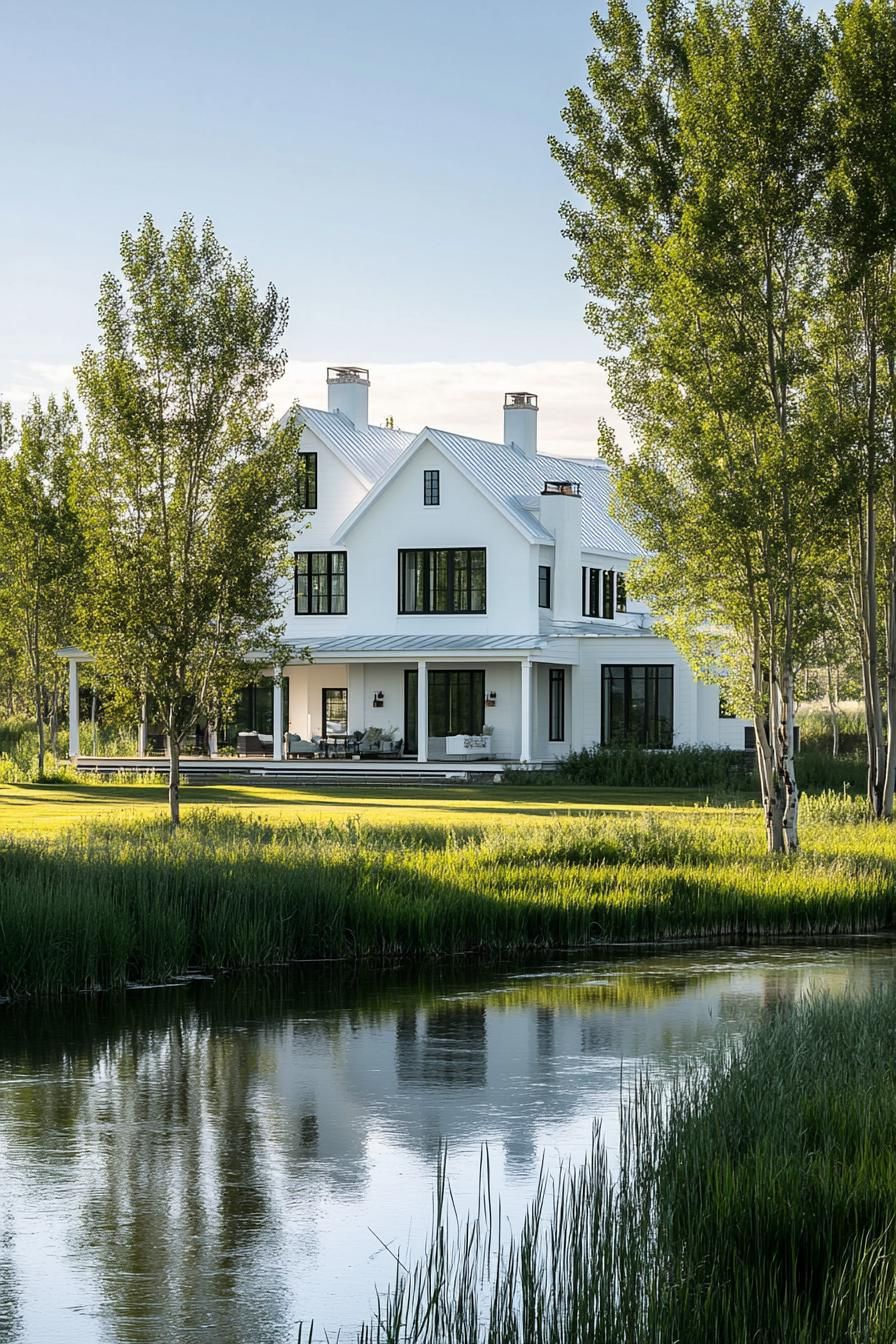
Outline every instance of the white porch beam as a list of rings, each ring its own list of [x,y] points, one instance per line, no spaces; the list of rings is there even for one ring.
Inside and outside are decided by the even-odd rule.
[[[532,666],[529,659],[525,658],[520,662],[521,676],[521,738],[520,761],[525,764],[531,760],[531,674]]]
[[[417,762],[422,763],[428,762],[428,663],[424,660],[419,660],[417,666],[418,672],[417,695],[417,731],[418,741]]]
[[[274,672],[273,697],[273,760],[283,761],[284,729],[283,714],[282,668],[276,668]]]
[[[71,656],[68,660],[69,666],[69,758],[76,759],[80,754],[79,719],[79,684],[78,659]]]

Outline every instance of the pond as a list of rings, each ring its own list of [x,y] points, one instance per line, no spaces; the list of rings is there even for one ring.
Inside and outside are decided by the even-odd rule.
[[[223,1344],[295,1341],[299,1320],[351,1332],[375,1308],[375,1288],[389,1285],[395,1254],[420,1246],[429,1226],[439,1139],[447,1140],[449,1177],[459,1206],[475,1201],[482,1144],[488,1143],[493,1185],[514,1228],[533,1192],[543,1154],[549,1167],[589,1151],[593,1121],[599,1117],[612,1155],[621,1088],[643,1068],[660,1077],[776,1005],[818,990],[863,992],[894,975],[893,948],[871,940],[850,945],[669,953],[485,969],[351,972],[336,967],[152,989],[52,1006],[0,1008],[0,1338],[7,1344],[84,1344],[210,1340]]]

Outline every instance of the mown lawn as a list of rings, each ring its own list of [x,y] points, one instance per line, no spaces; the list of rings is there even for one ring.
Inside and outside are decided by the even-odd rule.
[[[706,804],[706,791],[694,790],[610,789],[568,786],[514,788],[495,786],[382,789],[358,788],[298,788],[289,784],[226,782],[183,787],[182,806],[184,818],[197,809],[220,808],[273,821],[329,821],[356,817],[373,826],[413,822],[437,826],[479,825],[486,822],[517,823],[519,819],[653,810],[661,814],[683,814]],[[165,784],[85,783],[0,785],[0,835],[51,835],[83,822],[150,818],[166,814]],[[743,807],[744,820],[759,824],[756,806]],[[731,819],[732,808],[717,809]]]

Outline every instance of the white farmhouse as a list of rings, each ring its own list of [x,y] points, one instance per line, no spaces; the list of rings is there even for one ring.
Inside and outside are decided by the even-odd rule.
[[[610,472],[599,459],[563,459],[537,450],[537,396],[523,391],[505,395],[503,444],[427,427],[414,434],[368,423],[368,370],[337,366],[328,370],[328,410],[303,409],[301,501],[306,511],[293,536],[294,580],[288,611],[288,633],[298,660],[283,668],[282,685],[249,691],[241,708],[241,727],[272,730],[274,756],[283,752],[281,727],[305,742],[390,728],[403,756],[422,762],[477,756],[507,762],[548,762],[584,746],[627,738],[655,748],[690,742],[744,747],[743,722],[724,716],[717,688],[698,684],[671,642],[654,635],[646,608],[627,598],[624,574],[640,547],[609,512]],[[314,661],[299,661],[305,647]]]

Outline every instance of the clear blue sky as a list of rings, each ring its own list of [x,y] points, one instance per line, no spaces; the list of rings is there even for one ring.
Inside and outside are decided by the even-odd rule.
[[[149,210],[166,229],[183,210],[212,218],[221,239],[291,300],[290,358],[346,362],[591,360],[597,349],[582,320],[584,295],[563,278],[571,258],[556,214],[567,187],[545,144],[548,133],[559,129],[565,90],[583,80],[593,0],[453,0],[342,0],[261,0],[49,1],[0,0],[3,39],[0,80],[0,388],[33,364],[69,365],[92,336],[100,273],[116,265],[119,233]]]

